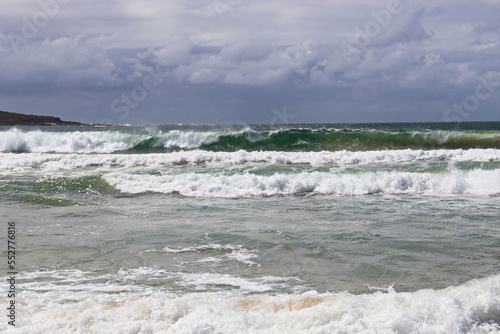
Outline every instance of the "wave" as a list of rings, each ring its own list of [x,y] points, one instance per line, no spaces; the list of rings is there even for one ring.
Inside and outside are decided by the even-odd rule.
[[[195,172],[171,173],[146,173],[142,170],[108,170],[83,176],[78,172],[66,176],[64,172],[59,175],[53,174],[36,178],[32,180],[8,181],[0,185],[0,192],[14,192],[29,187],[36,191],[35,195],[25,198],[30,201],[43,201],[45,196],[61,198],[62,194],[84,196],[122,193],[127,194],[142,194],[146,193],[177,194],[188,197],[213,197],[232,198],[310,195],[314,194],[348,196],[383,194],[463,195],[472,196],[500,196],[500,168],[488,170],[476,168],[460,170],[456,169],[430,172],[346,170],[342,169],[330,171],[289,171],[258,173],[252,173],[253,170],[232,172],[228,170],[199,173]]]
[[[0,132],[0,152],[31,152],[48,153],[52,152],[63,153],[110,153],[124,151],[135,153],[143,153],[176,149],[180,148],[184,149],[195,148],[216,141],[220,134],[212,132],[181,131],[175,130],[165,132],[160,131],[155,133],[120,131],[85,131],[53,132],[36,130],[32,131],[24,131],[15,128]]]
[[[500,275],[477,279],[439,290],[425,289],[412,292],[398,292],[390,286],[385,291],[357,294],[346,292],[318,293],[312,290],[301,294],[286,294],[270,295],[259,291],[281,281],[277,278],[246,279],[224,274],[201,273],[195,274],[189,273],[173,275],[186,283],[206,285],[228,284],[236,289],[228,292],[201,292],[193,294],[178,295],[156,288],[141,289],[141,282],[145,279],[161,278],[171,274],[165,271],[151,268],[140,268],[136,270],[125,269],[116,275],[123,277],[120,283],[114,280],[112,275],[104,275],[97,283],[87,277],[93,273],[74,271],[70,272],[60,271],[38,273],[26,273],[26,277],[39,277],[26,285],[16,296],[16,304],[22,306],[17,328],[12,328],[4,321],[0,323],[0,330],[5,333],[15,333],[19,331],[29,333],[103,332],[166,333],[396,333],[498,333],[500,329]],[[7,288],[7,278],[3,277],[0,286]],[[57,278],[57,285],[46,281],[53,277]],[[1,296],[0,303],[8,303],[7,297]],[[254,294],[245,295],[246,291]]]
[[[4,173],[39,170],[44,171],[70,170],[80,168],[134,167],[138,166],[151,167],[196,165],[218,166],[260,164],[286,165],[291,164],[305,164],[313,166],[338,165],[355,165],[393,163],[428,162],[434,161],[449,162],[500,162],[500,149],[438,150],[407,150],[392,150],[353,152],[349,151],[297,152],[258,151],[249,152],[241,150],[236,152],[215,152],[198,150],[174,152],[166,154],[84,154],[25,153],[27,154],[0,153],[0,170]]]
[[[410,131],[406,130],[396,131],[362,129],[358,130],[345,129],[341,130],[335,129],[322,129],[318,130],[308,129],[288,129],[283,130],[255,133],[251,131],[236,134],[220,136],[217,141],[210,143],[204,143],[201,148],[210,150],[231,151],[242,149],[252,151],[257,150],[298,151],[319,151],[326,150],[330,151],[345,150],[358,151],[373,150],[416,148],[427,149],[445,148],[449,149],[464,148],[500,148],[500,132],[494,132],[436,131]]]
[[[382,194],[415,194],[448,195],[458,194],[480,196],[496,196],[500,194],[500,169],[490,170],[475,169],[470,171],[460,171],[454,170],[443,173],[377,172],[354,173],[304,172],[296,174],[288,174],[276,173],[270,176],[258,175],[249,173],[228,175],[185,173],[178,175],[163,175],[112,173],[102,176],[108,183],[122,192],[130,194],[151,193],[179,194],[190,197],[226,197],[231,198],[286,195],[320,194],[329,195],[359,195]]]
[[[139,153],[170,152],[178,150],[197,149],[212,151],[227,151],[232,152],[241,150],[254,151],[332,151],[346,150],[353,151],[412,149],[441,149],[500,148],[500,131],[495,131],[401,130],[396,131],[365,129],[310,129],[304,128],[273,130],[259,130],[248,128],[238,130],[224,129],[204,131],[190,130],[150,131],[81,131],[57,132],[34,130],[23,131],[13,128],[0,132],[0,152],[7,152],[109,153],[116,152]]]

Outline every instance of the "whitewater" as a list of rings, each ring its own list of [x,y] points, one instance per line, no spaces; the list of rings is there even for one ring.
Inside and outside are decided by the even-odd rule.
[[[0,331],[7,333],[500,333],[500,220],[500,122],[473,122],[469,123],[308,124],[286,125],[201,125],[0,127],[0,206],[3,222],[0,236],[6,245],[8,221],[17,223],[16,327],[9,325],[5,309]],[[9,284],[5,269],[0,280],[0,291],[8,292]],[[5,306],[13,299],[1,293],[0,303]],[[1,256],[7,257],[5,246]]]

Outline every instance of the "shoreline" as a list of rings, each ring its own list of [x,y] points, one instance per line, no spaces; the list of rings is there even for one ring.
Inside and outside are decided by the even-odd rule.
[[[93,126],[93,124],[82,123],[78,122],[70,121],[62,121],[59,117],[49,116],[41,116],[37,115],[16,113],[4,111],[0,111],[0,126],[62,126]]]

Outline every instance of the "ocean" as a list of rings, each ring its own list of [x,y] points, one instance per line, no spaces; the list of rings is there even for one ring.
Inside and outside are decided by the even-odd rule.
[[[0,188],[2,276],[0,283],[1,333],[458,333],[500,333],[500,122],[455,123],[313,124],[274,125],[207,125],[0,127]]]

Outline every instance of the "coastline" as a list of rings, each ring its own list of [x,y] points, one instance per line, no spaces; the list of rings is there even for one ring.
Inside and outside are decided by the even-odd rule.
[[[0,126],[53,126],[57,125],[70,126],[93,126],[89,124],[71,121],[62,121],[59,117],[49,116],[43,116],[27,114],[16,113],[4,111],[0,111]]]

